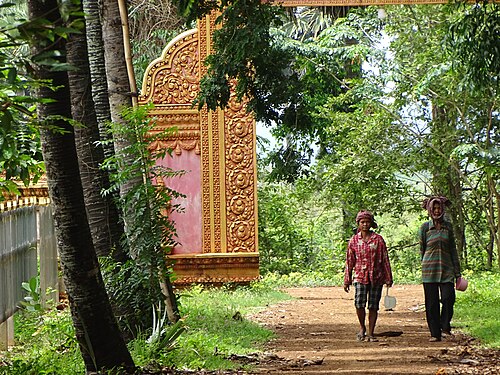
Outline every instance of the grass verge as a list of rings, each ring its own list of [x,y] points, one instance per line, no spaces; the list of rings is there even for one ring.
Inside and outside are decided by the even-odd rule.
[[[465,333],[479,339],[482,345],[487,347],[500,349],[500,320],[498,317],[500,310],[500,272],[491,272],[473,273],[471,272],[464,275],[469,281],[468,289],[464,292],[457,292],[457,301],[455,305],[454,325]]]
[[[245,318],[247,314],[263,309],[266,305],[291,298],[289,295],[268,287],[263,284],[257,283],[249,287],[206,289],[199,286],[195,286],[181,294],[180,303],[181,314],[186,332],[179,337],[176,345],[172,350],[160,352],[155,358],[149,358],[141,354],[140,345],[133,344],[131,351],[137,365],[143,366],[166,367],[195,370],[202,369],[210,370],[223,369],[233,369],[239,366],[227,358],[232,354],[243,355],[258,351],[274,336],[273,332]]]

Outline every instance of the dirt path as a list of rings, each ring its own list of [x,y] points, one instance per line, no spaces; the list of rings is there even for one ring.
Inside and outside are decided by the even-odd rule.
[[[353,302],[354,292],[345,293],[341,287],[299,288],[285,289],[288,293],[298,299],[277,304],[249,317],[276,332],[277,338],[270,343],[268,352],[260,362],[254,374],[300,374],[304,375],[335,374],[379,374],[392,375],[415,374],[482,374],[500,374],[500,351],[487,351],[476,349],[472,340],[459,333],[452,338],[430,344],[423,306],[423,291],[420,285],[396,285],[390,292],[397,300],[397,304],[393,311],[384,310],[382,298],[376,332],[379,342],[357,342],[356,337],[358,325]]]

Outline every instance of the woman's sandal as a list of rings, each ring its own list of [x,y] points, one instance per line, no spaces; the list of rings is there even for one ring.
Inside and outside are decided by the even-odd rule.
[[[367,336],[366,341],[371,342],[377,342],[379,341],[376,337],[372,336]]]
[[[357,342],[358,341],[364,341],[365,339],[365,334],[361,332],[358,332],[356,335]]]

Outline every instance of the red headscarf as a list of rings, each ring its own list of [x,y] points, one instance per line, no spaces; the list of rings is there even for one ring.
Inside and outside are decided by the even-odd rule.
[[[422,207],[427,210],[429,215],[433,220],[437,220],[441,219],[444,215],[445,211],[445,206],[449,205],[450,201],[446,197],[442,196],[432,196],[430,197],[425,199],[422,203]],[[433,212],[433,206],[435,203],[439,204],[441,207],[441,213],[439,216],[435,216]]]
[[[371,228],[377,228],[378,226],[374,219],[374,215],[369,211],[365,210],[360,210],[362,211],[359,211],[356,217],[356,224],[359,225],[359,221],[363,219],[369,219],[371,222],[372,223]]]

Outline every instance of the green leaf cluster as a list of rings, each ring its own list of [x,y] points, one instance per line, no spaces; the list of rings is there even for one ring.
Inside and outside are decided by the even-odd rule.
[[[172,277],[172,265],[168,263],[166,256],[175,244],[175,224],[170,217],[170,213],[181,210],[180,205],[172,201],[176,198],[186,197],[182,194],[169,188],[165,182],[169,178],[182,175],[185,171],[176,171],[160,165],[157,161],[170,157],[171,150],[154,150],[150,148],[151,144],[175,132],[174,128],[158,133],[153,132],[155,121],[149,115],[153,105],[124,109],[123,118],[127,125],[111,123],[109,130],[116,139],[127,140],[127,145],[113,156],[106,159],[102,167],[110,172],[111,187],[104,194],[119,190],[122,184],[132,181],[136,182],[126,193],[120,196],[118,206],[128,213],[132,219],[127,224],[127,233],[123,246],[128,252],[130,260],[122,264],[115,263],[112,259],[103,260],[103,275],[108,291],[114,301],[118,301],[125,307],[123,311],[132,310],[134,316],[119,316],[120,319],[134,331],[136,326],[149,326],[149,314],[143,314],[151,311],[152,306],[157,305],[164,297],[160,288],[160,282],[168,277]]]
[[[469,6],[465,3],[457,6],[462,11],[456,13],[449,26],[449,32],[446,36],[445,41],[450,54],[455,57],[452,61],[455,68],[464,72],[461,84],[464,90],[491,90],[492,85],[498,90],[500,82],[500,47],[498,41],[500,37],[500,4],[487,1],[479,1],[473,6]]]

